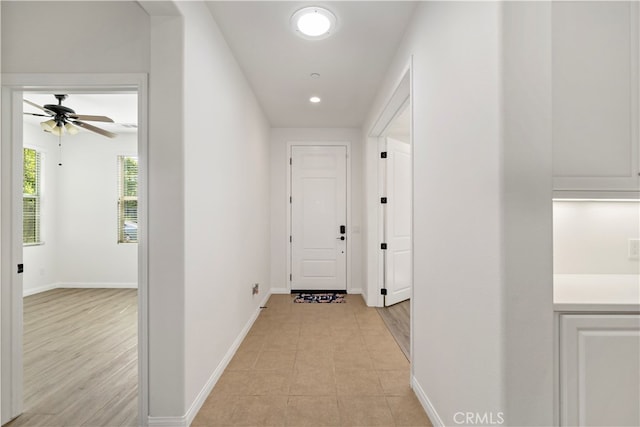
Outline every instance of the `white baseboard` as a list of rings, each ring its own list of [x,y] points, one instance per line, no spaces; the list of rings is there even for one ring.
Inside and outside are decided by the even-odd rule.
[[[23,288],[23,297],[27,297],[28,296],[33,295],[55,289],[58,287],[58,283],[51,283],[53,284],[49,284],[42,286],[36,288],[26,289]]]
[[[147,426],[152,427],[186,427],[189,425],[186,421],[186,415],[181,417],[148,417],[148,422]]]
[[[290,290],[286,288],[272,287],[271,286],[270,293],[273,294],[290,294],[291,292]]]
[[[72,282],[67,282],[65,283],[58,283],[56,288],[128,288],[136,288],[138,287],[137,283],[102,283]]]
[[[427,396],[423,389],[414,376],[412,376],[411,380],[413,389],[418,399],[422,405],[429,418],[434,427],[444,427],[446,423],[444,423]]]
[[[93,289],[102,288],[123,288],[121,289],[138,288],[137,283],[97,283],[75,282],[71,282],[67,283],[54,283],[38,287],[37,288],[23,289],[23,297],[24,297],[55,289],[64,288],[89,288]]]
[[[181,425],[185,427],[190,426],[199,411],[219,379],[238,349],[244,339],[258,317],[261,310],[259,307],[265,306],[271,294],[267,293],[252,316],[247,322],[221,361],[216,368],[211,376],[195,399],[191,406],[188,410],[184,417],[182,417],[184,424]],[[153,417],[149,417],[149,426],[165,426],[168,424],[155,424],[155,420],[152,420]]]
[[[348,289],[347,292],[349,294],[362,294],[362,289],[360,288],[354,288],[352,289]]]

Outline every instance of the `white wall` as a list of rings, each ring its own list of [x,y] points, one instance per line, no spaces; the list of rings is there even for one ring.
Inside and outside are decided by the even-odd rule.
[[[137,1],[67,2],[46,1],[40,2],[2,1],[2,73],[149,73],[149,150],[147,162],[149,177],[149,215],[148,232],[151,237],[148,253],[149,311],[149,413],[155,416],[182,416],[184,412],[184,303],[184,278],[183,221],[182,148],[183,142],[181,114],[175,114],[182,109],[182,21],[169,6],[170,2],[151,2],[146,12]],[[52,27],[62,40],[73,40],[68,49],[43,48],[51,38]],[[52,26],[56,21],[70,24]]]
[[[634,201],[621,202],[607,201],[554,201],[553,206],[553,240],[554,274],[640,274],[640,266],[637,259],[628,259],[628,238],[640,239],[640,202]]]
[[[2,1],[2,28],[2,73],[21,72],[42,73],[67,72],[81,73],[86,72],[135,72],[148,71],[149,59],[149,19],[145,12],[135,1],[87,1],[65,2],[35,1]]]
[[[413,373],[416,391],[437,424],[454,425],[457,412],[504,414],[506,425],[548,425],[552,424],[551,339],[551,282],[550,243],[550,138],[548,117],[544,117],[549,88],[545,73],[549,17],[529,3],[507,7],[493,2],[424,2],[419,5],[363,131],[368,132],[402,76],[404,67],[412,60],[414,171],[414,228]],[[364,281],[375,287],[372,270],[378,252],[375,226],[376,208],[367,209],[367,259],[370,264]],[[370,139],[366,147],[366,193],[368,201],[377,198],[377,148]],[[527,321],[512,310],[518,300],[528,301],[527,284],[542,278],[525,313],[535,315]],[[511,250],[524,247],[533,261],[520,263],[505,255],[505,247]],[[526,70],[527,55],[545,59],[517,84],[517,71]],[[519,207],[533,208],[531,223],[536,233],[549,231],[545,238],[526,231],[527,221]],[[516,102],[531,78],[533,86],[544,93]],[[541,23],[540,43],[525,34]],[[528,146],[540,143],[540,151],[531,157]],[[526,348],[522,342],[530,331],[534,332]],[[526,189],[534,191],[532,201],[526,201]],[[507,104],[516,110],[509,117],[505,112]],[[515,165],[527,165],[528,169],[519,172]],[[538,124],[527,116],[545,120]],[[516,41],[504,44],[511,35]],[[530,271],[536,274],[522,281]],[[535,130],[530,138],[526,129]],[[521,327],[520,339],[515,335]]]
[[[288,275],[286,259],[289,233],[286,228],[286,211],[289,207],[287,189],[287,164],[288,160],[287,147],[287,142],[351,142],[351,156],[350,160],[351,174],[351,216],[348,220],[348,228],[351,252],[349,256],[347,269],[349,293],[361,293],[363,284],[362,279],[362,205],[363,201],[361,133],[360,129],[334,128],[273,128],[271,132],[270,154],[271,200],[270,206],[271,220],[271,241],[270,245],[271,265],[271,287],[285,293],[288,286]]]
[[[63,166],[57,166],[59,177],[59,187],[57,205],[57,216],[58,248],[57,261],[60,286],[98,287],[102,286],[137,287],[137,244],[117,244],[118,159],[119,155],[137,156],[137,133],[122,133],[112,140],[96,134],[81,131],[78,135],[64,139],[61,160]],[[56,137],[51,137],[50,143],[57,145]]]
[[[269,125],[248,83],[205,5],[193,2],[178,3],[185,23],[184,85],[185,143],[184,149],[185,189],[185,386],[185,408],[195,410],[208,391],[227,361],[228,353],[269,292],[269,196]],[[260,293],[253,297],[250,286],[260,283]]]
[[[552,155],[551,6],[550,2],[504,2],[502,9],[502,165],[502,243],[504,328],[505,413],[508,425],[537,426],[553,424],[553,342],[552,217]]]

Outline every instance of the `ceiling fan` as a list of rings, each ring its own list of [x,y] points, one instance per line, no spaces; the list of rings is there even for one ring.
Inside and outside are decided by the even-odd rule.
[[[50,118],[40,124],[43,130],[57,136],[61,136],[65,132],[73,136],[78,133],[78,127],[85,129],[110,138],[114,138],[118,135],[85,122],[86,121],[108,122],[111,123],[115,122],[111,118],[104,116],[76,114],[74,110],[61,104],[69,96],[65,94],[56,94],[55,97],[58,101],[58,104],[47,104],[41,106],[26,99],[23,100],[25,103],[45,112],[47,114],[31,113],[25,113],[23,114]]]

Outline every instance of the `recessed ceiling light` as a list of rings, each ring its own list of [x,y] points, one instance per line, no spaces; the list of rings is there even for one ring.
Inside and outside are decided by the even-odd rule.
[[[306,7],[295,12],[291,18],[291,24],[294,30],[297,34],[306,39],[313,40],[317,40],[327,38],[334,30],[336,22],[336,18],[333,13],[326,9],[318,7]]]
[[[311,78],[316,79],[320,78],[320,74],[318,73],[311,73],[310,76]]]
[[[317,96],[313,96],[308,100],[312,103],[319,103],[321,100],[322,99]]]

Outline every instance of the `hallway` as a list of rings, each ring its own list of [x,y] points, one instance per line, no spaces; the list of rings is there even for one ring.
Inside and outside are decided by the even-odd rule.
[[[254,426],[258,425],[287,426],[432,426],[409,385],[409,363],[384,324],[376,310],[365,305],[360,295],[348,295],[344,304],[294,304],[292,295],[272,295],[237,352],[193,422],[193,426]]]

